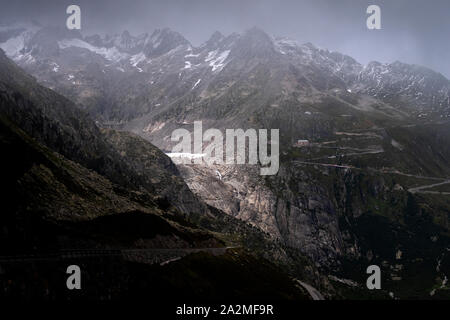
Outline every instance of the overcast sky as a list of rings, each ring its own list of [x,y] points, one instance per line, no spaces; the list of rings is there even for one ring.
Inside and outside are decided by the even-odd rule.
[[[83,34],[102,33],[120,33],[126,29],[132,33],[152,32],[155,28],[168,27],[181,33],[194,45],[198,45],[209,38],[216,29],[226,35],[235,32],[240,32],[256,25],[272,35],[290,37],[302,43],[311,42],[320,47],[349,54],[363,64],[375,60],[382,62],[392,62],[396,60],[428,66],[450,78],[450,0],[277,0],[91,0],[0,0],[0,23],[12,20],[29,20],[34,19],[44,24],[59,25],[65,26],[66,9],[69,4],[78,4],[82,11],[82,30]],[[381,7],[382,19],[382,30],[368,30],[366,26],[366,10],[369,4],[376,4]]]

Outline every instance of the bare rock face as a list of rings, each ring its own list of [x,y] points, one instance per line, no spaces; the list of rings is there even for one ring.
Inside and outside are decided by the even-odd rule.
[[[276,239],[280,239],[280,235],[275,218],[273,214],[276,204],[276,198],[272,192],[261,183],[258,173],[258,168],[251,166],[225,166],[213,165],[209,166],[205,165],[180,165],[179,168],[183,177],[192,191],[208,204],[230,215],[253,224]]]
[[[190,188],[197,196],[210,205],[257,227],[268,234],[274,239],[299,250],[313,259],[319,265],[327,265],[334,262],[344,251],[344,246],[338,225],[337,214],[333,204],[325,195],[319,193],[324,191],[307,184],[301,184],[301,193],[295,194],[286,186],[280,186],[275,189],[271,189],[260,175],[258,166],[242,165],[229,166],[207,165],[179,165],[180,172]],[[281,178],[286,172],[280,171]]]

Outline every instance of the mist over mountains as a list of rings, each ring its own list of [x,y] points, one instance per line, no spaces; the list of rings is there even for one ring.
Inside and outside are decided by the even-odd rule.
[[[199,298],[214,283],[217,291],[232,296],[241,292],[253,292],[252,286],[280,288],[263,294],[279,298],[300,299],[312,297],[294,278],[313,285],[327,298],[445,298],[448,294],[449,233],[450,81],[437,71],[400,62],[361,64],[349,56],[285,38],[273,37],[257,27],[226,36],[216,31],[204,44],[195,47],[179,33],[167,28],[140,35],[129,34],[84,36],[78,32],[51,27],[10,25],[0,27],[0,83],[3,147],[10,151],[3,167],[17,167],[4,182],[5,189],[12,186],[3,238],[21,253],[33,251],[33,241],[39,241],[41,250],[67,249],[68,243],[76,243],[76,249],[120,250],[128,262],[114,261],[127,272],[166,278],[179,271],[188,276],[200,272],[202,281],[197,293]],[[204,129],[255,128],[280,129],[280,170],[275,176],[261,177],[257,165],[174,165],[167,155],[173,146],[171,135],[175,129],[184,128],[192,132],[194,121],[202,121]],[[225,278],[237,280],[239,272],[247,275],[256,267],[258,276],[233,289],[202,268],[201,263],[226,271]],[[371,293],[365,287],[366,267],[373,264],[383,267],[383,291]],[[137,279],[120,283],[119,296],[135,293]],[[174,269],[141,267],[168,261]],[[183,297],[184,279],[170,286]],[[148,250],[142,256],[128,255],[134,249]],[[30,228],[36,218],[44,230]],[[157,249],[170,249],[164,260]],[[22,206],[18,201],[23,194],[28,201]],[[33,155],[26,161],[17,161],[27,154]],[[202,249],[191,257],[189,249]],[[78,223],[87,231],[78,234]],[[165,282],[153,280],[163,289]],[[274,275],[261,282],[272,270]],[[50,230],[48,239],[42,235]]]
[[[196,46],[206,41],[214,31],[218,30],[227,35],[236,32],[241,32],[254,26],[259,26],[271,35],[291,37],[302,43],[311,42],[317,46],[348,54],[365,65],[374,59],[383,63],[398,61],[423,65],[440,72],[449,77],[450,71],[446,52],[450,50],[444,31],[450,29],[447,13],[450,7],[447,0],[435,0],[430,4],[421,0],[399,0],[394,2],[386,0],[379,0],[375,3],[368,0],[359,1],[349,0],[334,1],[330,0],[247,0],[243,2],[235,0],[225,1],[193,0],[188,3],[177,0],[154,1],[134,0],[131,4],[121,0],[112,1],[104,0],[94,1],[80,0],[76,3],[82,8],[83,21],[82,28],[84,34],[119,34],[126,30],[135,35],[151,31],[165,26],[180,32]],[[0,21],[7,23],[36,20],[44,25],[63,26],[67,18],[66,9],[72,3],[68,1],[42,0],[32,2],[25,0],[18,0],[13,2],[3,1]],[[369,31],[366,26],[366,8],[373,4],[380,5],[382,12],[382,30]]]
[[[285,38],[274,39],[259,29],[253,28],[244,33],[224,36],[216,31],[207,42],[195,48],[180,34],[167,28],[158,30],[152,33],[133,36],[126,31],[119,35],[101,37],[97,35],[84,37],[79,33],[56,28],[35,28],[3,28],[1,46],[9,56],[43,81],[50,87],[67,94],[82,105],[87,106],[94,100],[97,108],[104,104],[109,104],[108,110],[97,112],[96,116],[102,116],[107,120],[117,120],[130,119],[149,112],[148,99],[158,104],[170,104],[166,97],[148,97],[149,87],[171,87],[168,94],[173,99],[214,86],[214,79],[235,76],[231,73],[242,67],[250,68],[259,63],[274,63],[281,78],[296,77],[295,72],[303,74],[297,80],[296,94],[309,99],[318,91],[336,94],[342,93],[349,96],[363,94],[379,100],[388,107],[397,104],[393,109],[404,108],[406,104],[415,106],[407,111],[412,116],[448,118],[449,98],[449,82],[445,77],[427,68],[397,62],[388,64],[373,62],[363,66],[348,56],[318,48],[311,44],[300,44]],[[118,104],[127,106],[119,111],[114,110]],[[113,112],[124,112],[136,112],[117,116]],[[228,70],[222,71],[226,65]],[[125,96],[121,90],[127,91]]]

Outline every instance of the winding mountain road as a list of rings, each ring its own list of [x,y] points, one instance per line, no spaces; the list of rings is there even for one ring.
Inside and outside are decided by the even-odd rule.
[[[432,177],[403,173],[399,171],[393,170],[379,170],[371,168],[365,169],[343,164],[340,165],[334,164],[316,162],[304,161],[300,161],[294,160],[293,163],[304,165],[310,165],[327,167],[343,169],[364,170],[371,170],[369,171],[385,174],[395,174],[414,178],[431,180],[442,181],[434,184],[429,184],[411,188],[408,189],[408,192],[415,193],[429,194],[444,195],[450,195],[450,192],[430,191],[425,191],[428,189],[439,186],[443,185],[450,184],[450,180],[446,178]]]
[[[439,186],[443,185],[448,184],[450,183],[450,180],[447,180],[442,182],[429,185],[426,185],[408,189],[409,192],[414,193],[436,194],[445,195],[450,195],[450,192],[429,191],[424,191],[422,190],[428,189]]]
[[[0,263],[34,262],[57,261],[77,258],[106,257],[121,257],[127,260],[140,261],[145,263],[165,265],[180,259],[192,253],[206,252],[216,256],[225,254],[228,249],[236,248],[238,247],[219,247],[215,248],[180,248],[158,249],[79,249],[61,250],[56,252],[41,254],[30,254],[18,255],[0,256]]]

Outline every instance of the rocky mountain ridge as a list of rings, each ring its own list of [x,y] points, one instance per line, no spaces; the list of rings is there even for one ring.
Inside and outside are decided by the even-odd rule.
[[[404,298],[414,296],[406,287],[414,278],[413,269],[424,275],[420,292],[427,297],[437,278],[434,261],[448,245],[448,204],[445,193],[410,193],[412,189],[448,179],[448,150],[449,81],[439,74],[426,68],[398,63],[382,64],[376,62],[363,66],[350,57],[306,44],[300,45],[288,39],[272,38],[259,29],[253,28],[243,33],[226,36],[216,33],[204,44],[196,48],[169,30],[158,31],[152,36],[133,37],[127,33],[114,37],[84,38],[78,35],[56,37],[50,51],[14,49],[12,45],[23,33],[10,31],[0,46],[43,85],[53,89],[77,103],[96,120],[98,126],[132,132],[150,141],[162,150],[170,151],[173,144],[169,139],[173,130],[180,128],[192,130],[193,122],[201,120],[204,128],[280,128],[281,167],[277,176],[261,178],[253,166],[185,165],[177,168],[194,194],[212,207],[249,223],[268,234],[272,240],[308,256],[320,269],[360,282],[367,263],[379,263],[389,270],[388,287]],[[105,130],[108,139],[120,149],[129,145],[126,133],[121,139]],[[403,258],[397,259],[398,250],[404,253]],[[142,145],[134,141],[131,149]],[[140,157],[131,150],[133,157]]]
[[[373,62],[363,66],[349,56],[318,48],[309,43],[301,45],[294,41],[282,38],[272,38],[259,29],[253,28],[241,34],[223,35],[217,32],[207,41],[198,47],[194,47],[179,33],[166,29],[157,30],[152,33],[133,36],[125,31],[120,35],[101,37],[97,35],[83,37],[80,33],[54,28],[39,28],[35,26],[26,28],[3,27],[0,31],[0,46],[9,56],[34,75],[44,84],[73,99],[85,107],[95,116],[106,121],[122,122],[141,117],[183,98],[187,99],[196,94],[207,98],[212,90],[228,90],[220,80],[235,76],[239,72],[248,72],[260,64],[275,65],[287,80],[294,77],[299,87],[287,87],[283,89],[286,93],[298,94],[305,99],[315,97],[317,92],[347,96],[347,99],[361,99],[366,95],[398,111],[403,111],[414,118],[447,118],[450,104],[449,96],[450,84],[442,75],[426,68],[397,62],[385,64]]]

